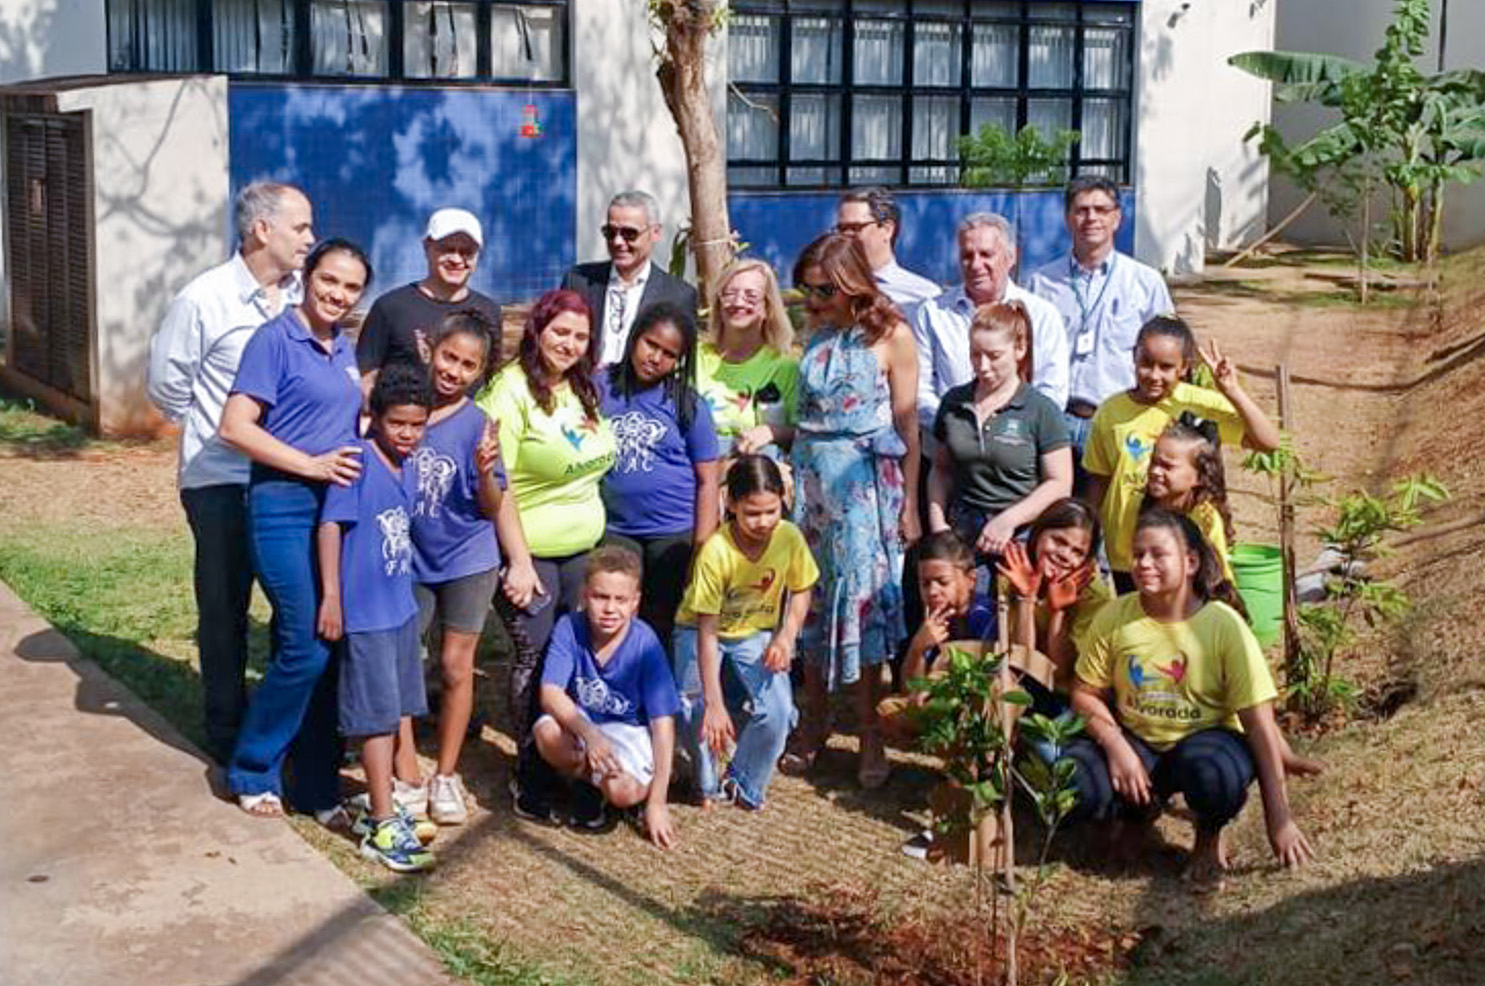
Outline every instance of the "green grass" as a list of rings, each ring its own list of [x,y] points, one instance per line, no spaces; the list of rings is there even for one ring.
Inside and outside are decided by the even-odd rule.
[[[91,441],[82,427],[65,423],[38,413],[31,401],[0,398],[0,445],[5,445],[24,453],[64,454],[79,451]]]

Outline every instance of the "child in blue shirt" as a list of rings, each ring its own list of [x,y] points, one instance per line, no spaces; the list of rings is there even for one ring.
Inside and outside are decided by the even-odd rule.
[[[633,549],[642,561],[642,596],[639,615],[668,647],[694,554],[718,526],[720,506],[718,470],[719,444],[710,406],[696,391],[696,326],[690,314],[664,301],[643,309],[636,321],[623,359],[598,378],[602,412],[614,432],[617,456],[613,468],[603,477],[602,494],[607,514],[605,541]]]
[[[557,771],[574,780],[571,825],[581,833],[606,832],[611,821],[604,802],[622,811],[644,802],[644,823],[649,839],[660,849],[672,848],[676,838],[666,805],[675,743],[675,718],[681,706],[665,653],[652,629],[635,617],[639,603],[640,559],[627,548],[605,545],[592,551],[586,566],[582,612],[565,614],[556,624],[546,652],[540,695],[543,714],[532,728],[537,750]]]
[[[398,872],[422,871],[433,864],[433,855],[420,844],[408,816],[395,809],[393,798],[393,763],[399,729],[404,719],[427,713],[418,637],[417,607],[413,593],[413,554],[409,521],[416,495],[416,474],[403,464],[422,438],[433,401],[427,373],[421,367],[398,364],[384,368],[371,392],[370,440],[361,442],[364,467],[358,479],[346,486],[333,486],[326,492],[317,541],[323,591],[317,627],[322,637],[332,641],[344,638],[338,693],[338,713],[342,734],[361,739],[370,806],[369,827],[360,845],[362,855]]]

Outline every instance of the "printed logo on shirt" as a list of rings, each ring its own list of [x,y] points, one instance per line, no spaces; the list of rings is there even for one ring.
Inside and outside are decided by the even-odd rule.
[[[375,516],[382,535],[382,556],[386,575],[391,576],[407,574],[411,571],[412,551],[409,520],[405,507],[399,506],[383,511]]]
[[[1130,434],[1125,437],[1124,444],[1124,451],[1136,464],[1141,466],[1154,445],[1147,445],[1137,434]]]
[[[421,446],[412,454],[412,462],[417,474],[417,501],[414,507],[414,517],[439,518],[444,501],[447,497],[458,472],[458,466],[454,459],[426,446]]]
[[[654,455],[653,450],[668,431],[665,424],[638,411],[632,411],[610,420],[616,443],[616,470],[623,473],[648,472],[653,470]]]
[[[1023,420],[1016,418],[1002,419],[1001,427],[993,434],[992,440],[1004,444],[1018,446],[1025,445],[1028,438]]]
[[[630,715],[633,704],[627,699],[613,692],[601,678],[575,677],[574,688],[579,705],[590,713],[601,714],[612,717],[624,717]]]
[[[731,394],[729,400],[735,406],[736,410],[741,412],[747,410],[752,401],[752,389],[747,386]]]
[[[1127,675],[1134,692],[1129,701],[1132,708],[1143,716],[1178,721],[1197,721],[1203,716],[1202,710],[1192,703],[1186,693],[1185,685],[1189,664],[1187,656],[1179,652],[1166,662],[1155,661],[1143,662],[1135,655],[1127,655]]]
[[[587,438],[597,433],[598,422],[591,419],[583,418],[575,428],[565,423],[560,426],[561,432],[573,448],[580,451],[583,443]]]
[[[746,587],[760,594],[766,594],[770,589],[776,580],[777,576],[776,570],[772,568],[767,568],[757,583],[748,586]]]

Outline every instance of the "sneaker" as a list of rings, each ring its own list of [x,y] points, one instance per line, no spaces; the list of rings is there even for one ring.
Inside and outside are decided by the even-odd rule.
[[[513,812],[519,819],[553,827],[561,827],[564,821],[545,797],[531,789],[523,787],[513,778],[510,782],[509,788],[513,801]]]
[[[350,829],[352,834],[362,836],[370,834],[374,827],[375,822],[371,815],[369,795],[362,793],[345,802],[353,819]],[[423,845],[427,845],[434,841],[438,827],[434,822],[427,818],[419,819],[414,817],[406,807],[397,801],[394,796],[394,804],[397,814]]]
[[[927,860],[935,840],[935,836],[933,830],[923,830],[922,832],[903,843],[901,847],[902,854],[910,858],[918,860]]]
[[[376,821],[372,830],[361,839],[360,853],[366,859],[376,861],[396,872],[402,873],[423,871],[432,868],[435,862],[433,854],[422,845],[401,815]]]
[[[427,789],[428,803],[428,813],[431,820],[440,825],[462,825],[468,820],[468,812],[464,788],[458,775],[436,775],[429,782]]]
[[[424,819],[428,817],[429,790],[426,783],[415,785],[409,784],[399,779],[394,778],[394,785],[393,796],[395,801],[406,809],[415,819]]]
[[[608,832],[617,824],[617,818],[610,813],[600,790],[590,783],[578,781],[573,784],[569,824],[576,831],[583,834],[600,834]]]

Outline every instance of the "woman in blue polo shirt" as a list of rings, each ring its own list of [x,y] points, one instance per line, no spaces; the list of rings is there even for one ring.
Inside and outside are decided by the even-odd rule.
[[[249,814],[271,816],[283,813],[282,767],[292,744],[294,751],[293,790],[287,793],[294,807],[328,822],[340,803],[334,682],[324,675],[331,649],[315,632],[319,594],[314,560],[316,528],[327,485],[352,483],[363,467],[356,432],[362,394],[353,347],[337,324],[356,306],[372,276],[371,266],[362,249],[345,240],[332,239],[320,243],[305,260],[303,302],[260,327],[246,344],[219,431],[223,439],[247,455],[253,463],[248,495],[249,537],[256,576],[273,608],[273,650],[269,666],[249,705],[228,770],[228,787]]]
[[[639,614],[668,649],[676,612],[686,587],[693,550],[705,542],[717,527],[720,501],[718,474],[719,443],[710,408],[696,391],[697,328],[690,315],[671,303],[661,302],[646,308],[636,320],[623,361],[613,364],[599,379],[600,406],[616,438],[616,464],[603,478],[601,490],[607,516],[606,541],[630,547],[642,560],[642,593]]]
[[[1060,409],[1026,383],[1031,326],[1026,307],[1015,301],[981,307],[970,326],[970,349],[974,379],[945,393],[934,423],[936,446],[933,469],[929,479],[929,524],[932,531],[952,528],[982,556],[1000,556],[1012,539],[1055,501],[1070,495],[1073,472],[1069,437]]]

